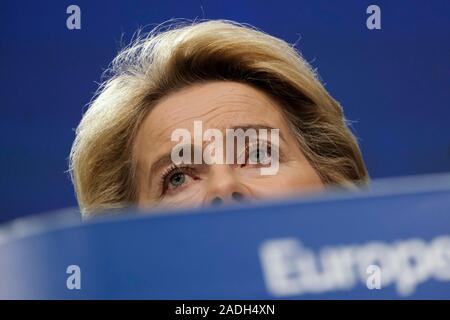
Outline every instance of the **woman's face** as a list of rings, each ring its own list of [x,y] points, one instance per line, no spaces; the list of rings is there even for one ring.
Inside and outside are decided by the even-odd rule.
[[[191,86],[169,95],[159,102],[145,119],[138,132],[134,147],[134,156],[137,161],[138,199],[138,207],[190,207],[246,200],[271,198],[291,195],[296,193],[323,190],[324,186],[317,173],[306,159],[288,125],[275,101],[262,92],[250,86],[235,82],[210,82]],[[265,128],[268,135],[258,135],[257,142],[245,139],[242,148],[236,140],[228,139],[226,129],[241,129],[245,132],[252,128],[258,133]],[[223,145],[220,150],[208,153],[210,157],[208,162],[203,158],[194,164],[194,151],[199,151],[200,156],[214,144],[215,149]],[[175,146],[188,145],[175,132],[183,132],[192,139],[184,152],[172,152]],[[173,153],[191,158],[191,163],[179,163],[174,161]],[[262,168],[274,167],[275,161],[278,165],[276,173],[262,174]],[[217,129],[213,132],[223,134],[223,141],[219,142],[222,137],[216,134],[213,138],[203,135],[209,129]],[[279,129],[277,138],[273,129]],[[199,123],[202,131],[199,132]],[[224,156],[220,158],[221,151]]]

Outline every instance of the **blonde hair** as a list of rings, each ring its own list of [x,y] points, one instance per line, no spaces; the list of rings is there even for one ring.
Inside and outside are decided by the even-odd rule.
[[[235,81],[248,84],[264,91],[279,102],[283,112],[298,140],[300,147],[325,184],[350,185],[368,180],[368,175],[356,139],[348,128],[340,105],[327,93],[315,73],[295,48],[284,41],[264,33],[250,26],[222,20],[213,20],[189,23],[176,23],[164,30],[157,28],[144,37],[139,37],[117,55],[109,69],[109,78],[102,83],[78,127],[70,156],[70,172],[82,213],[94,213],[105,209],[120,208],[136,204],[137,184],[135,177],[136,164],[133,158],[133,142],[142,121],[159,99],[174,91],[195,83],[214,80]]]

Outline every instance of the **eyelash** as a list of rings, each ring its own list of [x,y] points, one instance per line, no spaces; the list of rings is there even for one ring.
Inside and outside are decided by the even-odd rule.
[[[161,197],[167,192],[168,186],[167,178],[176,173],[188,174],[194,178],[193,172],[193,168],[187,165],[177,165],[173,164],[165,170],[161,175],[160,181],[161,191]],[[269,141],[264,141],[260,144],[264,145],[265,144],[267,145],[266,150],[270,157],[272,156],[272,145]],[[249,152],[251,147],[248,143],[245,148],[246,158],[246,165],[248,160]],[[279,160],[282,161],[282,154],[279,150]],[[257,145],[259,151],[259,142]]]
[[[188,166],[184,165],[177,165],[173,164],[163,172],[161,176],[160,183],[162,191],[161,190],[161,195],[163,195],[167,192],[168,186],[167,178],[176,173],[179,173],[186,174],[189,168]]]
[[[251,151],[260,151],[260,146],[265,146],[266,144],[266,151],[269,157],[273,156],[272,155],[272,144],[267,141],[262,141],[258,143],[255,146],[247,144],[246,145],[245,149],[246,161],[249,159],[247,159],[250,155],[250,148],[254,148],[256,147],[256,150],[254,149]],[[247,162],[246,163],[247,165]]]

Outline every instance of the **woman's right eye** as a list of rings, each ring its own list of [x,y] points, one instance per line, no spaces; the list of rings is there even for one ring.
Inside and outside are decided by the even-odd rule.
[[[162,183],[162,195],[172,193],[182,189],[188,186],[192,181],[196,179],[194,175],[188,171],[188,168],[181,168],[177,167],[179,168],[170,169],[168,173],[163,176]]]
[[[178,172],[176,173],[175,173],[169,177],[169,183],[172,187],[176,188],[180,186],[185,182],[186,178],[185,174],[182,172]]]

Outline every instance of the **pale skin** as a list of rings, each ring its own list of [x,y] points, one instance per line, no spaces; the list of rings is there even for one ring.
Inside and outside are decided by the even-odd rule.
[[[317,172],[306,159],[280,110],[280,106],[265,93],[248,85],[235,82],[208,82],[187,87],[170,94],[159,101],[143,122],[134,141],[134,158],[137,163],[138,197],[138,207],[144,208],[155,207],[195,207],[213,204],[239,202],[245,200],[251,201],[289,196],[300,193],[322,191],[324,186]],[[190,131],[193,137],[193,121],[202,121],[204,130],[209,128],[224,131],[228,128],[266,127],[279,129],[280,134],[279,145],[279,169],[275,175],[260,175],[260,164],[194,164],[187,166],[177,166],[166,159],[177,142],[171,141],[171,134],[175,129],[184,128]],[[258,153],[259,156],[271,156]]]

